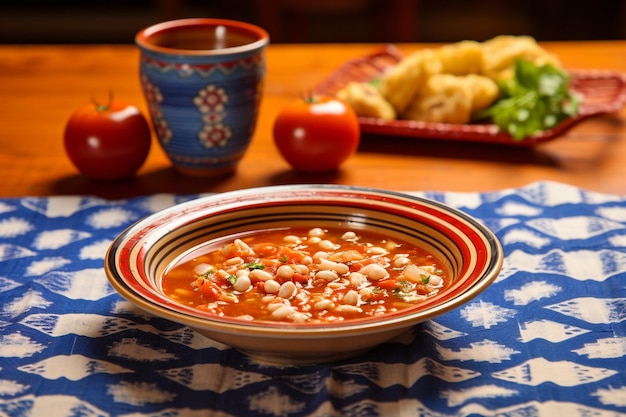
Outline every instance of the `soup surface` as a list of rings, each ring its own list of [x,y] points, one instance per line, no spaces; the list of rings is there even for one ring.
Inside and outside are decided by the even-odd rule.
[[[326,323],[381,315],[414,306],[450,285],[450,280],[437,259],[420,248],[378,234],[357,230],[311,228],[292,228],[256,232],[224,242],[198,247],[185,256],[165,273],[162,283],[165,294],[180,303],[221,316],[236,317],[241,319],[292,322]]]

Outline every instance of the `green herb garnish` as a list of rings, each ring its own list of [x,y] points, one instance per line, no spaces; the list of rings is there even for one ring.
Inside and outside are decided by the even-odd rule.
[[[478,113],[477,119],[489,118],[501,129],[509,133],[515,140],[519,141],[536,133],[553,128],[562,121],[577,115],[581,97],[569,90],[570,75],[550,64],[538,66],[531,62],[519,59],[515,62],[515,76],[511,79],[505,80],[499,83],[501,98],[492,106]]]
[[[414,295],[414,291],[415,287],[413,283],[407,280],[401,280],[397,282],[399,286],[392,290],[392,294],[399,298],[407,299]]]
[[[199,275],[199,277],[205,280],[209,279],[209,277],[213,275],[215,271],[212,269],[210,269]]]
[[[234,285],[235,284],[237,280],[237,276],[235,275],[228,275],[230,276],[226,277],[227,281],[232,285]]]
[[[265,268],[265,266],[263,263],[259,263],[251,262],[247,264],[247,268],[251,270],[255,269],[259,269],[261,270]]]

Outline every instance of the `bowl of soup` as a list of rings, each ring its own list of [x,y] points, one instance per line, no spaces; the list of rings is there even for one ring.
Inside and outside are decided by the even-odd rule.
[[[110,245],[105,258],[105,270],[110,283],[124,298],[149,313],[188,326],[204,336],[231,346],[258,361],[279,364],[308,364],[341,360],[355,356],[402,335],[414,326],[463,305],[486,289],[497,277],[503,262],[502,247],[493,232],[468,214],[437,201],[401,193],[370,188],[333,185],[292,185],[247,189],[202,197],[167,208],[136,222],[120,234]]]

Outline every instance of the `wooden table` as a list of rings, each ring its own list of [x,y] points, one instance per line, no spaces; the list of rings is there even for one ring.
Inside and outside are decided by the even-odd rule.
[[[310,90],[347,59],[374,52],[380,45],[276,45],[267,49],[268,76],[257,129],[251,146],[235,174],[221,179],[204,179],[183,177],[172,169],[156,141],[145,164],[133,180],[115,183],[98,183],[80,176],[64,154],[62,137],[65,123],[71,113],[94,97],[106,98],[110,89],[120,99],[135,103],[147,114],[138,80],[138,53],[133,45],[61,46],[0,46],[0,196],[31,196],[89,194],[110,198],[121,198],[161,192],[185,193],[216,192],[267,185],[298,183],[332,183],[378,187],[406,191],[416,190],[449,191],[487,191],[520,186],[539,180],[554,180],[592,190],[626,195],[626,138],[625,113],[597,118],[584,122],[562,138],[531,148],[378,136],[363,136],[359,152],[334,173],[319,175],[304,175],[293,172],[274,147],[271,132],[274,119],[283,105]],[[605,69],[626,71],[626,41],[554,43],[544,45],[557,54],[567,67],[582,69]],[[407,52],[424,46],[406,44],[399,47]]]

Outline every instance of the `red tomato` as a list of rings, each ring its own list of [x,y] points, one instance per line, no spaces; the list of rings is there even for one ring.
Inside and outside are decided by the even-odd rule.
[[[72,114],[66,125],[64,135],[64,143],[66,152],[69,158],[79,171],[89,177],[99,180],[120,180],[133,176],[147,158],[151,143],[151,132],[147,121],[138,108],[121,101],[112,100],[106,105],[93,104],[87,105]]]
[[[273,127],[274,141],[279,151],[283,157],[294,169],[305,172],[324,172],[336,169],[348,158],[356,152],[360,139],[360,128],[358,117],[349,105],[338,99],[324,96],[295,101],[284,108],[278,115]]]
[[[210,281],[204,281],[199,288],[199,292],[211,300],[218,300],[223,292],[223,291],[217,284]]]

